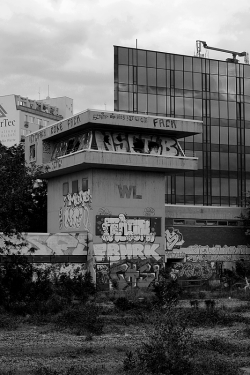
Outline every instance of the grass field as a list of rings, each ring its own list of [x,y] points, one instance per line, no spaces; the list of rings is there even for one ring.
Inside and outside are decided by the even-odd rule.
[[[92,334],[79,328],[76,324],[59,324],[55,317],[47,316],[11,316],[3,312],[0,316],[0,374],[12,375],[17,374],[51,375],[66,374],[77,375],[81,374],[92,375],[104,374],[117,375],[128,374],[124,369],[124,360],[128,352],[135,352],[147,338],[151,328],[150,320],[144,317],[153,313],[139,310],[118,311],[109,301],[109,308],[102,312],[99,317],[102,324],[102,332],[98,334]],[[191,308],[189,300],[181,301],[173,311],[183,312],[189,320],[192,333],[192,342],[191,355],[198,360],[203,357],[207,357],[207,361],[221,360],[229,362],[234,368],[250,367],[250,305],[248,301],[242,301],[235,298],[216,299],[215,312],[212,319],[206,317],[206,305],[201,299],[198,310]],[[83,318],[79,312],[79,319]]]

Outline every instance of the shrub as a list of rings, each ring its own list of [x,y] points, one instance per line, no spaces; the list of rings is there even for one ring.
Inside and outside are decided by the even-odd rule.
[[[182,290],[181,286],[179,285],[178,281],[174,281],[172,280],[170,281],[164,277],[161,277],[158,282],[156,282],[153,286],[153,290],[155,294],[156,300],[156,302],[160,305],[173,304],[173,305],[177,304],[178,301],[180,297]]]
[[[103,331],[103,324],[99,317],[101,310],[96,304],[92,303],[88,303],[84,305],[80,305],[76,307],[69,307],[60,313],[55,317],[54,321],[58,327],[65,327],[74,329],[78,331],[78,333],[82,331],[84,332],[86,331],[95,334],[101,334]]]
[[[178,312],[174,309],[170,308],[163,313],[156,309],[152,317],[153,323],[148,332],[148,338],[136,352],[127,352],[124,362],[124,370],[133,373],[134,370],[137,374],[146,373],[173,375],[192,375],[192,367],[190,359],[191,351],[192,335],[191,331],[187,328],[185,322],[180,319]]]
[[[127,311],[133,308],[134,308],[134,304],[131,300],[130,302],[126,297],[119,297],[114,301],[114,305],[120,310],[123,311]]]

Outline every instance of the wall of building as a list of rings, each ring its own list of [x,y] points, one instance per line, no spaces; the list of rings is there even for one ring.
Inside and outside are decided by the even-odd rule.
[[[20,142],[20,115],[16,108],[15,97],[14,95],[10,95],[6,96],[1,96],[0,99],[0,140],[2,144],[8,147],[12,146]]]
[[[107,258],[114,262],[127,257],[153,257],[160,260],[165,254],[164,224],[165,214],[163,203],[164,199],[164,174],[130,171],[105,170],[94,169],[50,179],[48,185],[48,232],[72,232],[84,230],[89,230],[93,237],[95,260],[100,262]]]

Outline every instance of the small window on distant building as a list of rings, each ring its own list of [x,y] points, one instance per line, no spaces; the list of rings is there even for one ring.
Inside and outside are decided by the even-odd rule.
[[[76,181],[72,181],[72,193],[78,193],[78,180],[74,180]]]
[[[63,194],[64,196],[68,194],[69,192],[69,184],[70,183],[67,182],[63,183]]]
[[[44,125],[45,127],[48,126],[48,121],[46,120],[44,120]]]
[[[37,122],[38,120],[38,125],[42,125],[42,119],[39,119],[38,117]]]
[[[83,178],[82,181],[82,191],[87,191],[88,189],[88,179],[87,178]]]
[[[35,145],[31,145],[30,148],[30,161],[34,161],[36,158]]]

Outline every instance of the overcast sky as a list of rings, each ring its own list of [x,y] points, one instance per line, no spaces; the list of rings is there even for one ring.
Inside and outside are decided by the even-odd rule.
[[[138,48],[191,55],[195,52],[196,39],[205,40],[209,45],[231,50],[250,52],[250,0],[132,0],[1,0],[0,19],[0,95],[17,94],[34,99],[42,99],[48,95],[48,84],[50,97],[67,96],[74,100],[74,113],[90,108],[113,110],[113,45],[135,47],[137,42]],[[223,59],[231,56],[209,51],[209,57]]]

